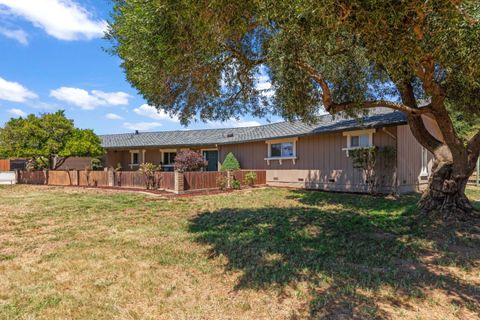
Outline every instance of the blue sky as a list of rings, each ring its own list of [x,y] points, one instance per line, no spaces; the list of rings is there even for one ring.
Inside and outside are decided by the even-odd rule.
[[[126,80],[120,65],[120,59],[110,55],[101,49],[109,46],[108,42],[102,39],[105,23],[111,9],[111,1],[105,0],[0,0],[0,126],[11,118],[33,113],[51,112],[64,108],[68,117],[74,120],[77,127],[94,129],[97,134],[128,132],[135,130],[146,131],[185,129],[174,119],[148,105]],[[191,124],[188,129],[258,125],[267,121],[248,117],[221,123],[215,122],[207,123],[199,122]]]

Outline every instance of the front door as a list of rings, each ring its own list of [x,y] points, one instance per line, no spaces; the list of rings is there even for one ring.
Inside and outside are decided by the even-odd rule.
[[[208,161],[208,165],[206,169],[208,171],[218,171],[218,151],[214,150],[210,151],[203,151],[203,155],[206,161],[207,160]]]

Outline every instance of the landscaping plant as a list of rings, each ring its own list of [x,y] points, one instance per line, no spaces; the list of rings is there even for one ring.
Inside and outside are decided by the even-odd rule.
[[[240,170],[240,164],[232,152],[229,152],[225,158],[221,166],[221,171],[233,171]]]
[[[203,157],[200,153],[191,150],[179,151],[175,157],[174,168],[177,171],[185,172],[192,171],[197,171],[201,169],[207,167],[208,163]]]
[[[251,171],[247,173],[246,174],[244,178],[244,184],[251,187],[255,184],[257,177],[256,173],[252,171]]]
[[[147,190],[156,188],[158,184],[158,181],[156,181],[156,177],[155,173],[159,170],[159,166],[146,162],[148,163],[142,163],[139,167],[139,171],[144,175],[146,188]]]

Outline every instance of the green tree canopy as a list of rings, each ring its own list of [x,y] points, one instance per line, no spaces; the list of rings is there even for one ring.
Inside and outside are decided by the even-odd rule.
[[[99,138],[92,130],[75,128],[72,120],[66,118],[63,109],[54,113],[47,113],[37,116],[31,114],[24,118],[13,118],[5,124],[4,128],[0,128],[0,153],[4,153],[7,157],[20,158],[31,158],[49,168],[54,170],[61,166],[67,158],[74,156],[89,156],[94,157],[103,155],[104,151]]]
[[[471,212],[472,208],[464,195],[467,176],[473,171],[480,149],[480,132],[478,128],[466,135],[459,134],[451,118],[460,116],[474,124],[480,122],[480,6],[477,0],[452,1],[448,0],[427,1],[421,0],[395,1],[373,0],[301,0],[297,1],[253,0],[238,1],[224,0],[203,1],[181,0],[116,0],[108,36],[113,42],[112,51],[122,59],[127,78],[151,104],[179,116],[184,124],[194,118],[224,120],[247,113],[259,116],[274,112],[290,120],[298,118],[312,123],[323,108],[332,113],[340,112],[355,115],[376,107],[386,107],[406,113],[411,131],[419,142],[435,156],[434,177],[438,184],[431,182],[421,206],[428,211]],[[442,142],[428,131],[422,119],[425,114],[435,120],[443,135]],[[272,84],[273,96],[259,89],[258,78],[266,75]]]

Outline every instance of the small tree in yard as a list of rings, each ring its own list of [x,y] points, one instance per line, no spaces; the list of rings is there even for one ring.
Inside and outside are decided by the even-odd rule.
[[[175,158],[174,167],[176,171],[186,172],[191,171],[197,171],[207,166],[208,163],[203,157],[200,153],[191,150],[182,151],[178,152]]]
[[[232,152],[228,153],[224,160],[223,164],[221,166],[221,171],[233,171],[240,170],[240,164]]]
[[[428,186],[418,205],[423,212],[448,219],[467,219],[474,216],[474,209],[465,194],[468,177],[473,173],[480,150],[480,81],[480,12],[477,0],[394,1],[360,0],[319,1],[225,0],[213,3],[209,1],[180,1],[153,0],[133,1],[116,0],[108,33],[113,45],[112,51],[122,59],[127,78],[151,104],[178,116],[183,124],[198,116],[204,120],[225,120],[248,113],[260,116],[271,113],[280,115],[289,120],[301,119],[307,122],[316,122],[319,111],[323,109],[332,114],[355,116],[365,114],[369,108],[384,107],[404,112],[410,129],[417,141],[435,156]],[[428,116],[440,129],[444,139],[440,140],[428,131],[424,120]],[[258,87],[259,76],[269,78],[273,90],[266,92]],[[458,115],[468,124],[468,132],[463,135],[455,121]]]
[[[24,118],[13,118],[5,124],[4,128],[0,129],[0,150],[9,157],[22,158],[29,158],[46,168],[53,170],[58,169],[69,157],[76,156],[88,156],[92,157],[101,156],[104,152],[99,138],[92,130],[75,128],[72,120],[66,118],[63,110],[52,113],[47,113],[37,116],[31,114]]]
[[[145,176],[145,180],[146,188],[147,190],[152,189],[153,189],[157,186],[157,182],[155,178],[155,172],[159,170],[159,166],[155,165],[151,163],[144,163],[140,165],[139,170]]]

